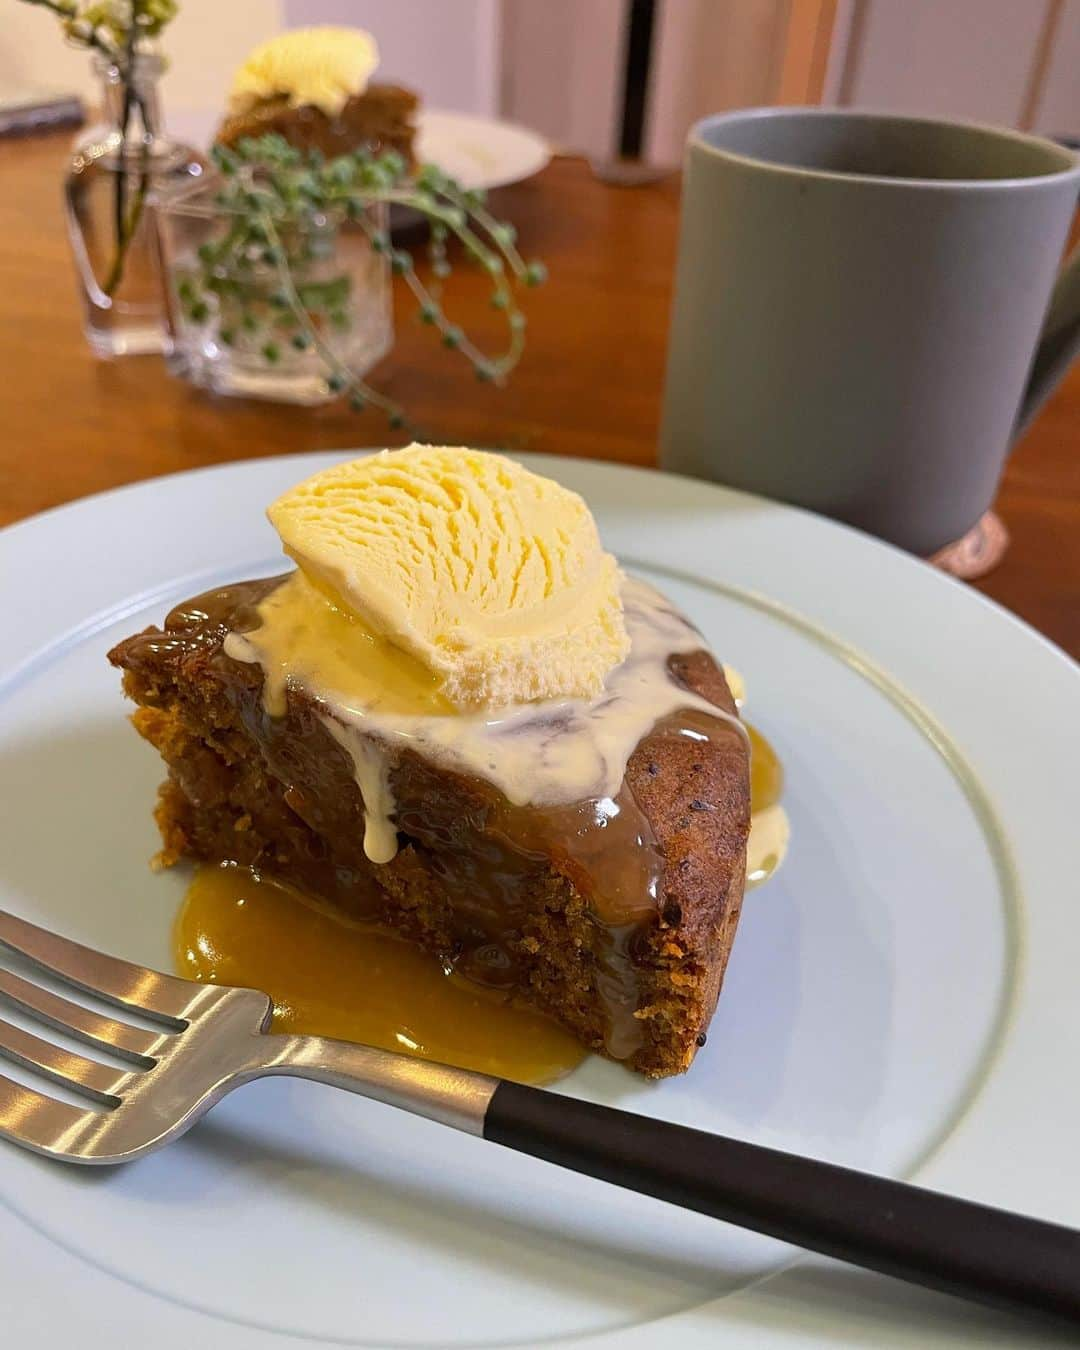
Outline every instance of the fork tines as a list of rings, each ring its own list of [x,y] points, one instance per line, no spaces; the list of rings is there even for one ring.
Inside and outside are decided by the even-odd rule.
[[[85,1135],[102,1108],[115,1108],[134,1077],[153,1066],[162,1047],[187,1025],[184,1016],[201,988],[195,983],[161,974],[93,950],[0,910],[0,949],[10,951],[67,986],[161,1024],[159,1033],[105,1016],[45,988],[9,969],[0,968],[0,1002],[102,1053],[128,1061],[132,1068],[117,1068],[63,1048],[13,1022],[0,1017],[0,1055],[88,1100],[86,1110],[72,1106],[0,1074],[0,1133],[42,1151],[67,1155],[74,1137]]]

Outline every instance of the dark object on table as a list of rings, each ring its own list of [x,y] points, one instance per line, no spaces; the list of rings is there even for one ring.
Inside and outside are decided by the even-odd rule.
[[[85,120],[85,111],[81,98],[75,94],[31,88],[17,89],[0,98],[0,137],[21,136],[68,126],[80,126]]]

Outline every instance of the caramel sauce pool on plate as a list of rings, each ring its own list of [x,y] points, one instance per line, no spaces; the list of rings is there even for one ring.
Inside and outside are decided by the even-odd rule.
[[[548,1017],[508,1002],[506,996],[446,972],[439,960],[377,925],[357,922],[279,882],[231,864],[198,866],[173,929],[176,971],[187,979],[266,990],[274,1004],[272,1031],[283,1033],[310,1033],[343,1039],[459,1066],[526,1083],[549,1083],[575,1068],[586,1053],[578,1042]],[[782,789],[783,771],[774,751],[756,729],[748,728],[752,747],[752,807],[757,812],[777,802]]]
[[[782,765],[774,749],[764,736],[752,724],[744,723],[748,734],[751,752],[751,813],[758,813],[779,802],[783,789],[784,776]]]
[[[189,979],[264,990],[274,999],[273,1032],[322,1034],[529,1083],[548,1083],[572,1070],[587,1053],[579,1043],[547,1016],[510,1004],[504,996],[445,972],[438,959],[375,925],[356,923],[273,879],[256,877],[249,869],[227,864],[198,866],[173,929],[176,972]]]

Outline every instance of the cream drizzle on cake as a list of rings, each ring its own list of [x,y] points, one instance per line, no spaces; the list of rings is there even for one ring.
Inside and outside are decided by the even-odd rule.
[[[386,765],[386,751],[393,746],[411,748],[444,768],[481,778],[493,784],[513,805],[546,807],[614,798],[620,790],[631,753],[657,722],[671,713],[692,708],[728,724],[747,737],[740,720],[678,683],[669,669],[670,657],[703,649],[702,636],[665,597],[640,579],[623,578],[622,599],[631,646],[627,658],[608,674],[602,694],[591,700],[562,699],[473,712],[432,712],[430,691],[404,688],[412,676],[392,653],[400,681],[393,698],[376,696],[386,685],[386,671],[373,682],[358,675],[373,652],[370,635],[358,631],[327,598],[295,576],[278,588],[257,608],[262,626],[225,637],[225,653],[233,659],[260,664],[264,673],[264,707],[272,716],[284,713],[287,687],[297,684],[319,703],[325,727],[350,755],[367,814],[365,849],[373,862],[388,862],[395,852],[394,806]]]
[[[746,890],[753,889],[763,884],[776,872],[786,856],[790,834],[790,825],[786,811],[779,803],[774,803],[752,814],[750,831],[747,842]]]

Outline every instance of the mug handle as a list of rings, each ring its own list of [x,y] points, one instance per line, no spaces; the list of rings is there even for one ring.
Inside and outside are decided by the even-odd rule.
[[[1080,355],[1080,246],[1067,261],[1054,287],[1021,403],[1014,432],[1013,445],[1030,423],[1067,372],[1074,359]]]

